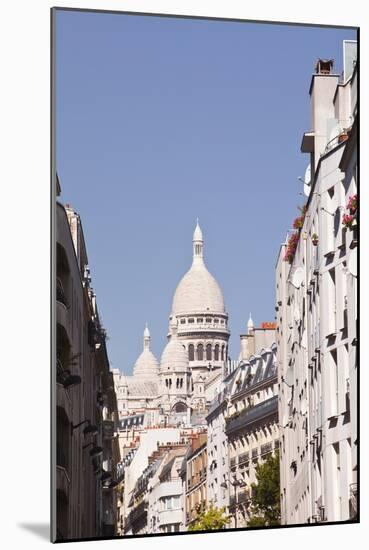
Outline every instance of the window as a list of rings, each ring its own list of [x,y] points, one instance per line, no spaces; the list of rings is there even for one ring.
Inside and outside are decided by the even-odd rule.
[[[190,324],[194,323],[194,318],[189,318],[188,321],[188,323],[192,323]]]
[[[203,318],[197,318],[197,323],[203,323]]]
[[[221,360],[223,361],[225,359],[224,355],[225,347],[224,344],[221,349]]]
[[[215,318],[214,321],[214,323],[218,324],[219,323],[219,319],[217,318]]]
[[[168,497],[164,497],[163,500],[163,509],[166,510],[170,510],[175,509],[180,507],[180,496],[170,496]]]
[[[220,345],[216,344],[214,350],[214,360],[217,361],[219,360],[219,346]]]
[[[203,360],[203,346],[202,344],[198,344],[197,349],[197,359],[201,361]]]
[[[206,318],[206,323],[211,323],[212,321],[213,320],[209,317]]]
[[[208,344],[206,347],[206,358],[207,360],[211,360],[212,358],[212,349],[211,344]]]
[[[186,323],[186,319],[184,318],[183,317],[180,321],[181,324],[185,324]]]
[[[194,345],[192,344],[190,344],[188,348],[189,360],[190,361],[194,361]]]

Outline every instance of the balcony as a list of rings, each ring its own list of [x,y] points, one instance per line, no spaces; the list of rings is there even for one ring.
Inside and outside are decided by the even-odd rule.
[[[277,420],[278,410],[278,396],[273,396],[267,400],[241,412],[238,416],[229,418],[226,424],[226,434],[243,430],[247,431],[264,424],[269,417],[272,420],[273,415]]]

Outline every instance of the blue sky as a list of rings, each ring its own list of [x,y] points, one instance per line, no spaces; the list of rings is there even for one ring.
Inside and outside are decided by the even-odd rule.
[[[58,11],[56,17],[56,130],[57,166],[62,188],[61,200],[72,205],[82,219],[93,283],[104,325],[109,335],[108,348],[112,367],[129,373],[142,348],[142,334],[146,320],[151,330],[153,351],[159,359],[165,343],[173,294],[180,279],[190,266],[192,257],[192,233],[198,216],[204,234],[206,264],[221,286],[230,318],[231,338],[230,353],[236,359],[239,351],[239,334],[244,332],[250,310],[256,325],[266,320],[274,320],[275,264],[279,248],[304,198],[299,194],[303,189],[297,178],[303,175],[309,159],[299,151],[302,133],[310,129],[309,85],[317,57],[334,58],[336,72],[342,72],[342,40],[357,38],[353,30],[195,20],[114,14]]]

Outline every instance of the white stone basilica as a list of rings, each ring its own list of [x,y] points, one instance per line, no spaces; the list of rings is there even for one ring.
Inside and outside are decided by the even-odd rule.
[[[203,237],[198,222],[193,235],[193,259],[191,267],[181,280],[175,292],[169,322],[168,342],[162,354],[160,364],[150,349],[150,333],[147,325],[144,330],[143,350],[135,363],[132,376],[122,375],[118,369],[113,369],[120,421],[131,415],[141,415],[141,420],[146,426],[182,424],[190,425],[204,417],[207,403],[212,400],[224,374],[228,355],[228,342],[230,334],[228,327],[228,316],[226,312],[222,292],[217,282],[207,269],[203,256]]]

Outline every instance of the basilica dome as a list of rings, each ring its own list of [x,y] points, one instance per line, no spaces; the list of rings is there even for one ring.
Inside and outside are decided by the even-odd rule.
[[[160,368],[162,372],[169,371],[186,371],[189,367],[189,360],[188,353],[184,346],[181,342],[177,337],[177,327],[172,324],[171,329],[171,336],[169,341],[163,351],[160,364]]]
[[[133,376],[141,378],[150,378],[157,375],[159,371],[159,365],[158,361],[153,354],[150,349],[150,333],[148,328],[146,325],[144,332],[144,340],[143,350],[136,362],[134,366],[133,372]]]
[[[225,307],[222,292],[217,282],[207,269],[203,259],[203,239],[201,230],[197,222],[193,237],[193,262],[189,271],[184,275],[175,292],[172,305],[172,316],[177,316],[183,314],[188,314],[199,313],[204,314],[208,313],[225,314]]]

